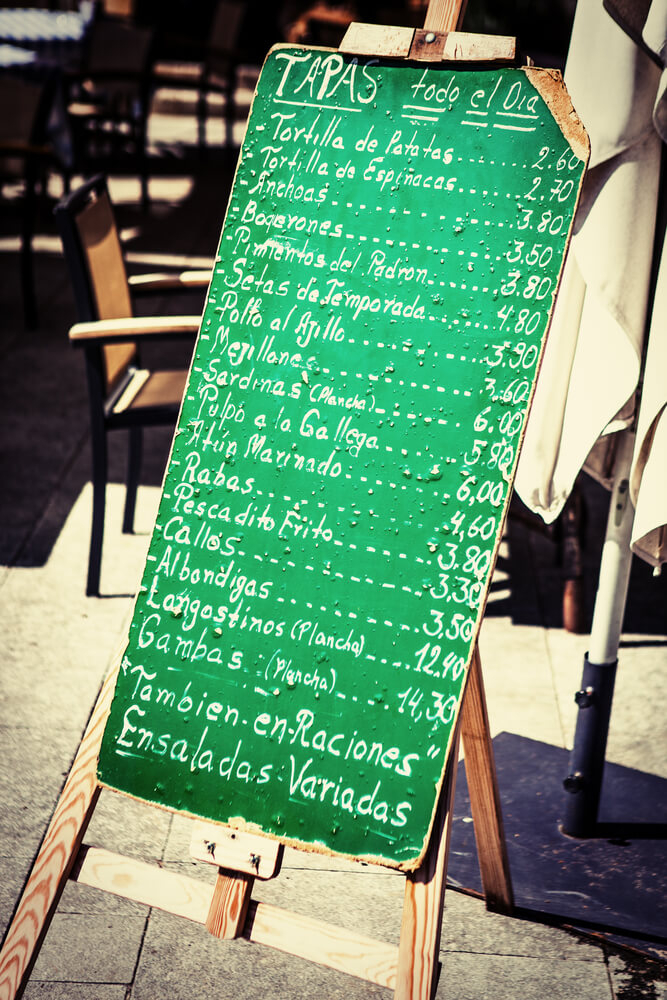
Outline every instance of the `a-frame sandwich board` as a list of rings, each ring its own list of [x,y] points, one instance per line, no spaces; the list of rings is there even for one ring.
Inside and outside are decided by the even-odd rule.
[[[112,698],[115,675],[106,681],[6,937],[0,958],[0,997],[12,1000],[23,990],[63,888],[69,877],[202,923],[217,937],[241,936],[305,957],[393,989],[396,997],[425,1000],[433,994],[437,979],[438,955],[459,737],[463,737],[465,760],[484,891],[488,907],[511,913],[512,894],[483,688],[475,634],[467,678],[427,850],[419,867],[406,875],[404,914],[398,948],[250,899],[254,877],[275,877],[280,867],[281,845],[240,831],[226,832],[220,827],[206,838],[206,853],[220,870],[214,887],[83,844],[86,827],[94,811],[101,788],[97,775],[97,759]],[[466,36],[447,30],[455,24],[433,3],[423,31],[352,25],[340,51],[368,55],[376,51],[389,58],[511,61],[514,49],[504,40]]]

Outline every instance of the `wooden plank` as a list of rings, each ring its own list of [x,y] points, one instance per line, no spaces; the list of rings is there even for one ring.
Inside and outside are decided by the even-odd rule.
[[[212,884],[160,868],[153,864],[130,858],[103,849],[83,846],[71,878],[78,883],[105,891],[142,904],[154,907],[204,925],[209,912],[214,890]]]
[[[113,670],[104,684],[21,898],[0,953],[0,1000],[13,1000],[22,993],[50,923],[99,795],[99,787],[96,776],[96,763],[103,731],[112,697],[116,676]]]
[[[509,36],[480,35],[460,32],[436,32],[423,30],[416,30],[410,52],[410,58],[422,61],[461,62],[504,62],[511,63],[516,60],[516,38]]]
[[[429,848],[420,869],[407,875],[400,940],[395,1000],[429,1000],[435,991],[438,969],[438,957],[452,820],[459,741],[459,726],[457,726],[452,745],[446,774],[441,789]]]
[[[270,879],[279,873],[284,848],[280,843],[260,836],[222,826],[211,822],[194,821],[190,845],[190,854],[194,859],[217,865],[217,866],[257,877],[261,879]]]
[[[352,22],[349,26],[339,47],[339,53],[351,55],[373,55],[391,58],[408,58],[415,29],[409,27],[389,26]]]
[[[501,807],[478,648],[475,648],[461,711],[461,725],[466,771],[483,888],[488,910],[510,914],[513,909],[513,896],[510,872],[503,827]]]
[[[243,929],[250,901],[254,877],[249,875],[237,873],[221,868],[215,884],[213,896],[206,921],[206,928],[212,935],[222,939],[232,939],[238,936]]]
[[[510,36],[483,35],[452,31],[437,31],[351,22],[338,49],[343,54],[361,56],[380,56],[388,58],[407,58],[425,61],[487,62],[514,62],[516,58],[516,39]]]
[[[460,32],[449,32],[447,36],[443,53],[443,61],[464,61],[515,62],[517,55],[516,38],[512,36],[488,35],[478,35]]]
[[[265,945],[390,988],[395,985],[398,951],[397,947],[304,915],[251,900],[242,935],[249,941]],[[206,925],[215,888],[210,884],[139,861],[96,848],[89,848],[82,852],[81,862],[74,876],[76,881],[191,920]]]
[[[397,946],[375,940],[337,926],[269,905],[251,901],[244,937],[251,941],[264,944],[285,952],[358,977],[391,989],[395,987],[398,952]]]

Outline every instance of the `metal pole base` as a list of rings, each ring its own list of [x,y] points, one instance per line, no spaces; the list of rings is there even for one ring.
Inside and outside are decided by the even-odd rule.
[[[575,695],[575,700],[579,707],[576,726],[573,751],[570,760],[570,772],[563,783],[567,793],[562,831],[570,836],[579,837],[593,836],[596,827],[602,782],[607,736],[613,698],[617,661],[604,664],[591,663],[585,655],[581,689]]]

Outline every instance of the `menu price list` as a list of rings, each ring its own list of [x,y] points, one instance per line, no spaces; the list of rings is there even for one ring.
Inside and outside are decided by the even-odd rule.
[[[141,798],[325,850],[410,867],[423,849],[502,527],[506,500],[584,167],[523,70],[470,71],[358,61],[322,51],[282,46],[271,53],[261,75],[236,176],[148,559],[100,759],[101,780]]]

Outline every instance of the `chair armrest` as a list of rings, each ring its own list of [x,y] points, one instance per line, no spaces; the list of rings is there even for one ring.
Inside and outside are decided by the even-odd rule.
[[[207,287],[211,280],[212,270],[191,270],[178,273],[155,273],[130,276],[128,280],[132,293],[139,293],[184,290],[188,290]]]
[[[28,157],[33,156],[48,159],[55,159],[53,149],[47,145],[39,145],[19,140],[4,140],[0,142],[0,155],[11,157]]]
[[[150,76],[150,65],[137,69],[116,69],[110,68],[106,69],[84,68],[75,70],[65,71],[63,75],[64,82],[70,89],[79,86],[83,86],[87,83],[94,84],[100,82],[127,82],[138,83]]]
[[[205,78],[204,73],[204,64],[202,60],[195,62],[160,62],[154,63],[151,72],[151,81],[156,86],[175,86],[181,89],[200,88]],[[200,47],[198,47],[198,54],[201,54]]]
[[[69,338],[74,346],[85,346],[92,342],[104,343],[123,342],[130,340],[167,338],[171,337],[194,338],[198,333],[201,321],[201,316],[183,316],[151,317],[133,317],[78,323],[72,326],[69,332]]]

